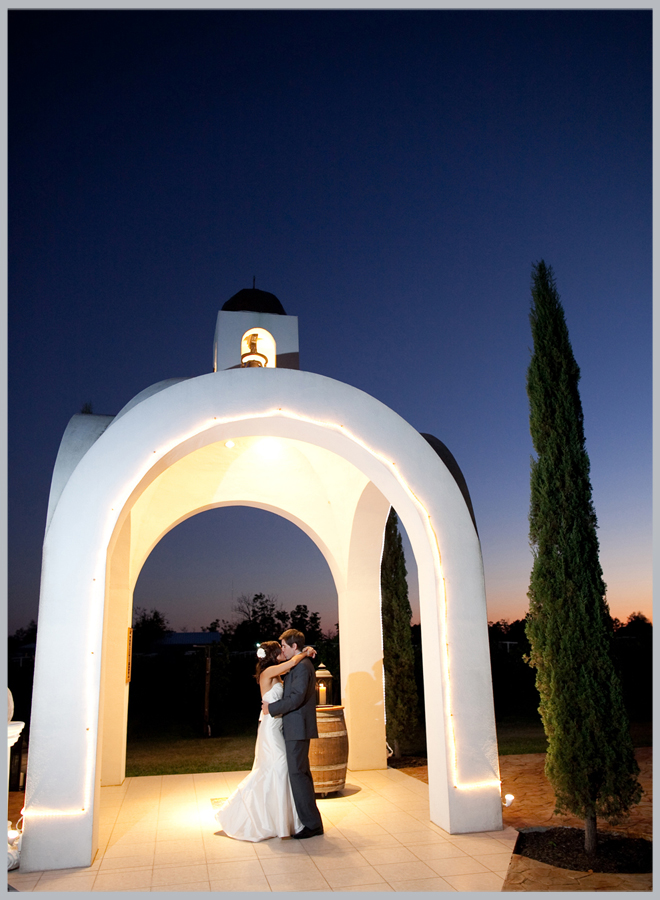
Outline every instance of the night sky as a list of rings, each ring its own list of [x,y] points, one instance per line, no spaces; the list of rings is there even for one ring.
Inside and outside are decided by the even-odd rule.
[[[604,573],[612,614],[624,619],[635,610],[651,614],[651,11],[23,11],[9,12],[9,631],[37,617],[41,552],[52,469],[66,423],[88,401],[98,414],[115,414],[142,389],[163,379],[211,372],[215,315],[229,297],[251,284],[275,294],[299,323],[301,368],[346,382],[385,402],[418,430],[439,436],[456,457],[469,485],[482,545],[490,619],[523,617],[532,558],[528,543],[529,465],[531,452],[525,379],[531,344],[529,321],[531,266],[541,258],[553,266],[578,364]],[[216,618],[231,618],[232,595],[274,593],[286,608],[306,602],[329,629],[336,621],[336,595],[327,565],[313,543],[292,524],[265,511],[239,508],[208,511],[178,526],[154,549],[137,582],[134,604],[163,611],[174,628],[198,629]],[[409,556],[411,593],[416,606],[414,560]]]

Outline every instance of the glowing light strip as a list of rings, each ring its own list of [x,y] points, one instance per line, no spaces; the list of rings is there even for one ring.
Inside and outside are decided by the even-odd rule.
[[[389,469],[417,507],[429,535],[436,571],[436,582],[442,586],[441,594],[442,614],[441,622],[442,640],[442,661],[446,676],[444,680],[445,715],[449,740],[450,761],[453,786],[461,791],[490,787],[500,788],[501,782],[497,779],[471,783],[459,782],[458,773],[457,748],[451,700],[446,591],[438,539],[429,513],[422,502],[399,473],[395,462],[369,446],[341,424],[319,420],[279,407],[265,412],[226,417],[215,417],[153,451],[128,484],[124,486],[110,510],[116,515],[108,517],[101,546],[93,595],[100,594],[92,608],[96,623],[90,622],[90,632],[98,635],[98,619],[105,600],[105,573],[107,550],[118,516],[131,494],[153,466],[172,450],[189,439],[217,426],[258,419],[280,416],[334,431],[359,446]],[[25,809],[25,816],[31,818],[79,816],[89,812],[91,806],[93,773],[96,753],[96,732],[90,723],[87,730],[83,809],[77,810],[53,810]],[[96,692],[92,690],[95,661],[90,658],[101,651],[89,649],[86,670],[87,693],[86,704],[90,717],[97,704]]]
[[[41,818],[67,817],[76,816],[81,816],[88,810],[46,810],[26,808],[24,812],[24,819]]]
[[[497,787],[500,791],[502,782],[497,779],[484,780],[486,781],[457,784],[454,785],[455,788],[462,790],[471,790],[490,787]]]

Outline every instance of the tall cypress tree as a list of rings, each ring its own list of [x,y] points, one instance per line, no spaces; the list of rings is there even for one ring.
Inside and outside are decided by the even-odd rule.
[[[613,820],[627,813],[642,795],[620,682],[612,658],[612,628],[599,559],[599,548],[578,384],[580,373],[573,352],[552,269],[541,261],[533,267],[531,324],[534,347],[527,375],[527,389],[530,405],[530,429],[536,456],[531,465],[530,540],[534,556],[529,592],[530,608],[526,630],[531,646],[530,662],[536,669],[536,682],[541,700],[539,707],[548,741],[545,771],[556,795],[556,812],[569,812],[585,820],[585,848],[588,853],[596,853],[597,815]]]
[[[414,655],[411,626],[412,612],[408,596],[407,574],[401,536],[397,526],[398,520],[395,512],[392,508],[387,520],[381,568],[381,588],[387,736],[393,747],[395,757],[401,756],[400,745],[403,738],[416,727],[418,701],[414,670]]]

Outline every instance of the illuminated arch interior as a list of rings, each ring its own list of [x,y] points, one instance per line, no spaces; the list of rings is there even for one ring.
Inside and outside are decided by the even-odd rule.
[[[125,774],[126,731],[129,689],[123,677],[126,668],[124,635],[132,619],[132,595],[139,575],[148,556],[163,536],[184,520],[207,509],[232,505],[254,506],[277,514],[297,525],[316,544],[328,564],[338,594],[339,619],[352,622],[351,631],[359,636],[359,653],[365,664],[365,672],[351,672],[347,664],[341,690],[348,703],[347,718],[355,721],[351,763],[353,769],[385,766],[385,742],[383,712],[379,569],[383,530],[390,502],[371,486],[368,477],[350,462],[326,449],[303,441],[269,435],[234,435],[231,439],[212,442],[182,456],[145,485],[122,515],[109,557],[109,600],[104,642],[102,784],[120,784]],[[376,510],[382,521],[371,542],[360,537],[362,551],[357,555],[354,545],[365,501],[371,517]],[[358,582],[361,600],[359,607],[353,600]],[[348,652],[350,640],[342,642]],[[375,576],[366,573],[367,566]]]

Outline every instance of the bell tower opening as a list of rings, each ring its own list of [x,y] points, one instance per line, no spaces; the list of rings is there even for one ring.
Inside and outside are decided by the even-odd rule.
[[[271,333],[262,327],[254,327],[245,332],[241,340],[241,367],[276,367],[276,343]]]

